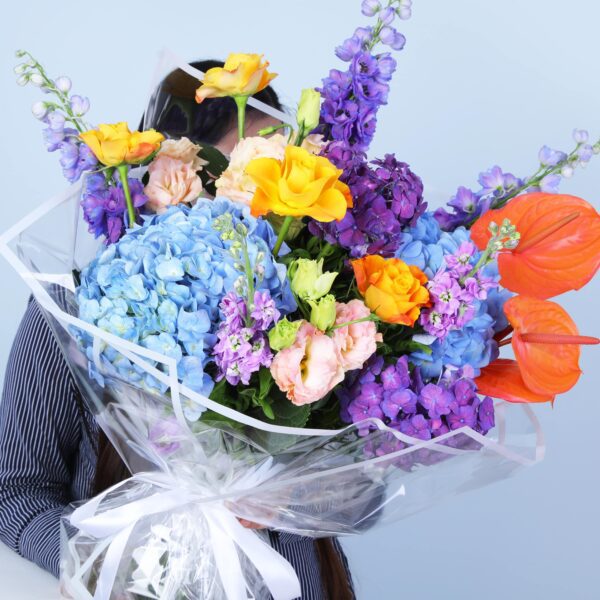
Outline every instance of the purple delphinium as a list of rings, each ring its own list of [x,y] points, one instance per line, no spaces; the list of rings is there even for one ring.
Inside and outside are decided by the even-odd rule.
[[[245,299],[231,292],[225,295],[220,304],[222,319],[217,331],[217,342],[213,349],[213,353],[218,370],[217,382],[224,378],[232,385],[249,385],[250,377],[262,367],[269,367],[273,357],[267,339],[266,332],[279,318],[280,314],[268,290],[254,292],[254,301],[248,318],[248,309]]]
[[[81,202],[84,218],[88,225],[88,229],[95,237],[106,236],[105,245],[116,243],[125,232],[127,210],[125,196],[121,183],[108,182],[103,174],[92,174],[87,178]],[[137,210],[147,202],[142,182],[136,179],[130,178],[128,180],[133,205]]]
[[[410,373],[407,356],[402,356],[395,363],[385,366],[382,356],[373,356],[360,371],[349,374],[343,384],[336,390],[341,406],[341,417],[344,422],[358,424],[358,433],[363,436],[377,427],[366,420],[373,418],[380,419],[388,426],[412,437],[425,440],[442,435],[452,430],[467,426],[484,435],[494,426],[494,408],[491,398],[479,399],[476,386],[472,378],[473,370],[467,368],[447,373],[437,381],[423,384],[418,367]],[[388,444],[390,452],[403,446],[399,444]]]
[[[440,208],[436,210],[435,217],[444,231],[451,231],[462,225],[468,226],[491,208],[499,208],[512,198],[522,193],[540,191],[557,194],[563,178],[571,177],[576,166],[585,166],[595,154],[600,153],[600,140],[593,145],[588,143],[589,135],[587,131],[575,129],[572,136],[577,146],[568,154],[562,151],[553,149],[545,145],[540,150],[538,155],[539,167],[533,175],[522,180],[509,173],[505,173],[497,166],[481,173],[478,180],[481,188],[478,192],[460,186],[455,196],[450,199],[448,206],[451,210]]]
[[[407,164],[397,160],[393,154],[387,154],[385,158],[371,161],[354,162],[353,167],[345,172],[343,179],[349,185],[353,198],[353,207],[347,211],[343,219],[329,223],[323,223],[313,220],[309,221],[309,231],[314,235],[322,238],[329,243],[348,249],[352,257],[361,257],[367,254],[379,254],[385,257],[393,256],[401,243],[403,227],[413,225],[428,205],[423,201],[423,185],[421,179],[411,171]]]

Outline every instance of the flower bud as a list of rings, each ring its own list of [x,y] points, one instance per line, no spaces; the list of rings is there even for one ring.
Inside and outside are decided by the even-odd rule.
[[[80,117],[87,113],[90,107],[90,103],[88,98],[77,95],[73,95],[70,102],[71,108],[74,114],[78,117]]]
[[[377,0],[363,0],[361,7],[362,14],[368,17],[374,16],[381,8],[381,3]]]
[[[335,323],[336,317],[336,303],[335,298],[332,294],[328,294],[320,299],[318,302],[310,301],[311,309],[310,322],[318,329],[322,331],[326,331]]]
[[[573,176],[574,170],[572,166],[569,165],[565,165],[561,170],[561,175],[565,178],[569,178]]]
[[[581,129],[574,129],[573,134],[573,138],[577,144],[583,144],[587,142],[589,138],[589,134],[588,131]]]
[[[379,13],[379,18],[384,25],[390,25],[394,21],[395,15],[395,10],[391,7],[386,7]]]
[[[54,82],[56,87],[60,92],[67,93],[70,91],[72,84],[71,79],[65,76],[60,76]]]
[[[31,83],[37,87],[41,87],[44,83],[44,80],[41,74],[37,73],[32,73],[29,78]]]
[[[319,92],[312,88],[302,89],[301,97],[297,113],[297,122],[300,128],[303,128],[305,132],[309,132],[316,128],[319,123],[321,96]]]
[[[17,58],[21,58],[26,55],[26,52],[23,50],[17,50],[16,52],[15,50],[15,55]]]
[[[41,101],[38,101],[33,104],[31,109],[33,114],[36,119],[41,120],[47,115],[48,109],[45,103]]]
[[[329,292],[334,281],[337,276],[338,272],[327,272],[323,273],[323,259],[318,261],[300,258],[294,262],[292,267],[291,284],[292,291],[299,297],[305,300],[317,300]]]
[[[25,63],[20,63],[14,67],[14,72],[16,75],[20,75],[26,72],[27,66]]]
[[[17,85],[22,86],[24,86],[29,82],[30,78],[28,74],[23,74],[18,77],[16,81]]]
[[[288,318],[283,318],[277,322],[275,326],[268,332],[269,343],[272,350],[277,352],[289,347],[295,342],[298,330],[304,321],[299,320],[291,322],[286,319]]]

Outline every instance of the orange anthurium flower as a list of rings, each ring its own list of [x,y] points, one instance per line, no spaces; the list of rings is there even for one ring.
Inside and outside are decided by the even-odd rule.
[[[529,389],[524,383],[518,363],[514,360],[499,358],[486,367],[482,369],[479,377],[475,380],[477,387],[479,393],[512,402],[525,403],[547,402],[554,400],[554,395],[549,395],[537,394]]]
[[[515,296],[507,301],[504,306],[505,313],[513,329],[512,344],[517,361],[498,359],[482,370],[480,377],[476,380],[480,393],[487,394],[513,402],[536,402],[553,401],[556,394],[566,392],[574,386],[581,373],[578,364],[581,344],[599,344],[600,340],[596,338],[578,335],[577,327],[565,310],[556,303],[523,296]]]
[[[512,346],[525,383],[534,393],[552,395],[568,391],[575,385],[581,373],[578,363],[580,354],[580,343],[586,343],[587,338],[578,336],[577,326],[565,310],[557,303],[521,296],[515,296],[507,301],[504,306],[504,311],[514,330],[512,337]]]
[[[498,256],[498,266],[501,285],[512,291],[541,299],[546,299],[568,291],[578,289],[590,281],[600,266],[600,216],[593,206],[582,199],[568,195],[543,193],[539,192],[522,195],[512,200],[503,208],[489,211],[477,220],[471,230],[471,237],[480,249],[484,250],[490,237],[488,227],[492,221],[500,224],[506,217],[516,227],[521,236],[518,246],[512,250],[503,250]]]

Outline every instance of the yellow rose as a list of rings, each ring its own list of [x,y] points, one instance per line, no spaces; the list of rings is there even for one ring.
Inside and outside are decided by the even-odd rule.
[[[421,308],[429,305],[429,293],[426,287],[427,277],[418,267],[408,265],[402,260],[395,258],[385,259],[378,255],[368,255],[352,262],[359,292],[364,298],[365,304],[378,316],[386,322],[413,326],[419,316]]]
[[[264,61],[262,55],[254,54],[231,53],[227,59],[223,67],[216,67],[208,70],[205,74],[201,85],[196,92],[196,101],[200,104],[204,99],[228,96],[250,96],[264,89],[278,74],[268,72],[269,61]]]
[[[338,179],[344,171],[335,167],[327,158],[313,155],[304,148],[287,145],[282,162],[272,158],[259,158],[251,161],[246,168],[246,172],[256,184],[256,191],[251,203],[251,215],[261,216],[271,212],[281,216],[303,217],[308,216],[322,222],[329,222],[342,219],[348,208],[353,206],[349,187]]]
[[[158,150],[164,138],[162,134],[152,129],[141,132],[131,132],[125,122],[114,124],[100,124],[97,130],[92,130],[81,133],[80,136],[83,141],[92,151],[98,160],[104,165],[114,167],[124,164],[140,164]]]

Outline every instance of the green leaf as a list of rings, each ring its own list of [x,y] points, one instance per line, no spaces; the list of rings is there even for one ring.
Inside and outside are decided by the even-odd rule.
[[[214,184],[224,170],[228,167],[229,163],[228,159],[218,149],[213,146],[208,145],[204,145],[197,156],[208,162],[198,174],[202,181],[205,190],[210,194],[216,196],[216,188]]]
[[[282,397],[273,402],[272,407],[274,414],[274,419],[276,424],[284,426],[301,428],[305,426],[309,418],[311,410],[309,405],[297,406],[286,398]]]

